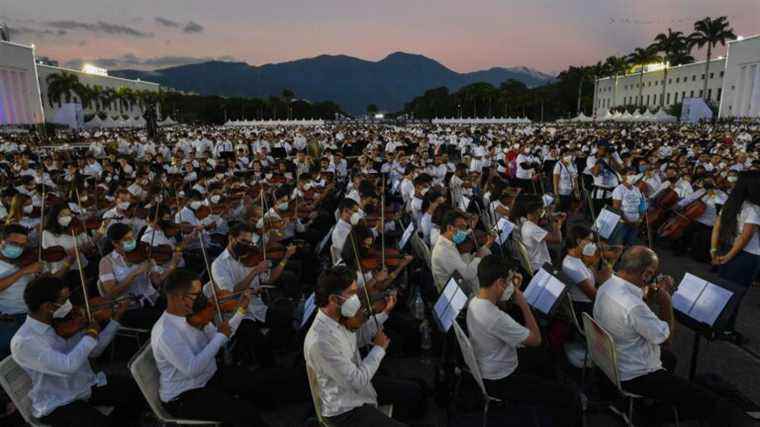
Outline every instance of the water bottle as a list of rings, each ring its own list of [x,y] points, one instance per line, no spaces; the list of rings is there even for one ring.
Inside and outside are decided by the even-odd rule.
[[[420,326],[420,330],[421,338],[420,346],[423,351],[429,351],[432,347],[432,343],[431,330],[429,322],[425,319]]]
[[[415,319],[422,321],[425,317],[425,307],[424,302],[418,289],[413,304],[413,312]]]

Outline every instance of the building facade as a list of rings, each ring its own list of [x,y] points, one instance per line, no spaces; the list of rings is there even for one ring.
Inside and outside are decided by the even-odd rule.
[[[760,117],[760,35],[729,42],[726,57],[712,58],[706,71],[706,61],[701,61],[674,67],[667,67],[667,76],[665,80],[666,69],[663,64],[653,64],[645,67],[643,75],[636,73],[597,79],[595,85],[593,114],[598,117],[614,107],[633,106],[655,110],[661,106],[668,108],[681,102],[685,98],[701,98],[719,108],[719,117]],[[707,90],[704,94],[704,79],[708,80]]]

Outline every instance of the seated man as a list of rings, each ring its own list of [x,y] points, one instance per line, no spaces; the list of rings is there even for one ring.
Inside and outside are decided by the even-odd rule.
[[[100,355],[113,339],[120,326],[119,321],[127,307],[127,303],[122,303],[115,312],[113,318],[101,332],[98,322],[88,325],[86,329],[67,339],[57,335],[52,326],[53,320],[65,317],[72,309],[68,290],[61,279],[50,276],[42,276],[29,283],[24,291],[24,299],[29,311],[27,319],[11,341],[12,358],[25,370],[32,380],[32,390],[28,393],[32,403],[32,414],[46,424],[54,426],[88,426],[97,427],[114,425],[133,426],[139,424],[139,416],[144,403],[135,383],[130,379],[115,377],[106,378],[105,373],[94,374],[89,359]],[[100,405],[114,406],[115,410],[107,417],[95,408]]]
[[[477,292],[477,266],[481,260],[480,256],[490,255],[490,247],[495,240],[493,236],[489,234],[485,243],[477,252],[477,256],[468,262],[465,261],[456,246],[465,241],[471,231],[465,215],[461,212],[456,210],[451,210],[444,215],[441,226],[442,233],[438,239],[431,253],[432,272],[435,284],[439,291],[443,289],[446,282],[456,270],[471,288],[464,291],[469,294]]]
[[[319,385],[322,414],[334,426],[365,426],[369,427],[390,426],[402,426],[405,425],[388,417],[377,409],[378,399],[372,381],[380,365],[390,341],[381,329],[377,332],[372,341],[374,345],[365,358],[361,358],[358,348],[357,337],[365,334],[348,329],[346,321],[356,316],[361,308],[361,302],[358,295],[358,287],[352,273],[347,268],[340,266],[326,271],[320,276],[315,292],[315,304],[319,309],[305,339],[304,352],[307,368],[313,372]]]
[[[509,259],[503,260],[494,254],[483,258],[478,266],[479,292],[470,302],[467,311],[467,326],[475,355],[487,390],[489,394],[500,399],[531,404],[537,404],[545,408],[551,414],[553,421],[552,425],[571,426],[580,424],[580,402],[577,394],[571,388],[528,372],[525,366],[518,363],[518,346],[535,347],[541,345],[541,334],[537,323],[520,289],[522,278],[517,271],[517,266]],[[500,310],[496,303],[513,298],[525,321],[525,327],[519,324],[508,314]],[[537,357],[524,357],[526,365],[538,366]]]
[[[681,419],[697,418],[709,420],[713,426],[726,425],[726,404],[714,394],[663,368],[660,345],[671,339],[674,321],[670,294],[674,283],[669,276],[657,280],[656,287],[654,285],[659,267],[659,260],[655,252],[645,246],[633,246],[621,256],[618,266],[618,271],[598,289],[594,305],[594,318],[612,336],[616,347],[618,367],[622,388],[626,391],[654,399],[677,408]],[[653,293],[660,307],[660,312],[656,315],[643,299]],[[664,408],[663,414],[651,414],[659,420],[670,415],[670,408]],[[671,362],[666,368],[671,369],[675,363]],[[672,360],[673,356],[668,353],[662,353],[668,356]]]

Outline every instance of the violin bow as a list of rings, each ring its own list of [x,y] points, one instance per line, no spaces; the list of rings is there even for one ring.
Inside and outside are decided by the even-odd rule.
[[[262,208],[262,233],[261,237],[262,255],[264,260],[266,260],[266,216],[267,210],[265,206],[265,200],[263,186],[260,191],[260,195]]]
[[[381,213],[381,225],[380,229],[381,241],[381,265],[384,269],[386,264],[385,251],[385,236],[384,231],[385,223],[384,219],[385,191],[385,175],[381,172],[382,179],[381,184],[381,201],[380,205]]]
[[[357,241],[356,241],[353,229],[348,233],[351,239],[351,243],[355,259],[362,279],[361,284],[362,289],[363,289],[368,311],[372,317],[376,326],[378,333],[380,330],[380,326],[375,314],[373,308],[369,295],[367,285],[367,281],[362,268],[360,259],[358,253]]]
[[[75,233],[74,228],[71,228],[71,234],[73,241],[74,250],[77,263],[79,276],[83,294],[84,301],[87,317],[89,322],[93,322],[92,311],[89,302],[89,298],[85,282],[85,279],[81,261],[80,255],[76,241],[76,237]]]
[[[200,244],[206,270],[208,273],[211,284],[211,288],[212,298],[216,309],[217,317],[220,324],[223,320],[222,313],[217,292],[217,285],[213,277],[212,271],[209,263],[207,253],[203,239],[203,235],[201,235],[199,239]]]
[[[151,259],[153,245],[155,240],[155,238],[157,231],[156,227],[158,226],[158,219],[160,203],[160,198],[156,197],[156,206],[154,218],[154,223],[152,232],[150,245],[148,248],[148,258]],[[163,190],[163,182],[161,187]]]
[[[83,231],[89,242],[91,244],[97,248],[102,257],[102,253],[100,247],[96,245],[91,236],[90,236],[85,224],[83,222]],[[78,187],[74,187],[78,207],[81,215],[85,212],[82,207],[80,195],[78,191]],[[77,245],[76,239],[74,242],[75,246]]]
[[[46,195],[45,192],[45,182],[42,178],[42,195],[40,217],[39,231],[38,242],[38,262],[42,262],[42,253],[43,249],[42,247],[42,243],[44,228],[44,212]]]

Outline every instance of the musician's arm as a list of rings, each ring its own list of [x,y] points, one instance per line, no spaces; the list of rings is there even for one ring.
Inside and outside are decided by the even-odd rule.
[[[558,197],[559,195],[559,188],[560,174],[558,173],[554,173],[553,176],[553,186],[554,192]]]
[[[711,258],[716,258],[719,245],[719,240],[721,225],[721,215],[717,215],[713,227],[711,235],[711,248],[710,250]]]
[[[755,224],[745,223],[743,227],[740,235],[735,239],[733,244],[731,248],[727,254],[723,256],[724,260],[724,263],[732,259],[740,253],[744,249],[758,229],[758,225]]]

